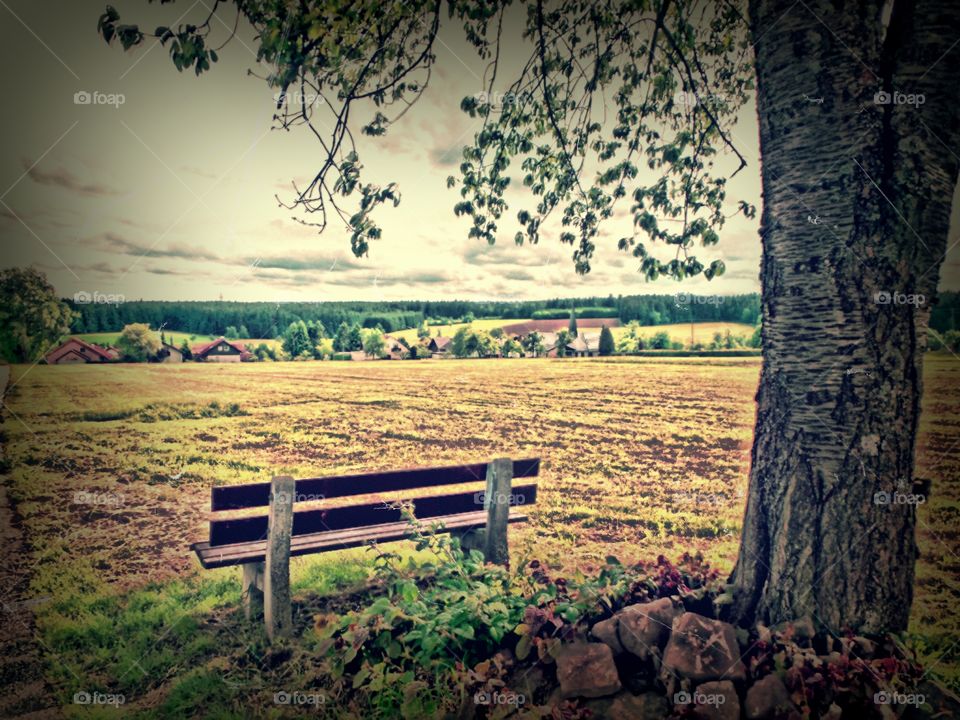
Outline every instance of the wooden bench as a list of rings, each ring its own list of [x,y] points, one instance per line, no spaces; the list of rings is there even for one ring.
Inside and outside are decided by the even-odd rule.
[[[289,635],[292,624],[289,577],[289,557],[340,550],[370,543],[400,540],[409,536],[410,528],[396,504],[377,502],[295,511],[296,503],[480,482],[485,480],[485,490],[401,498],[413,503],[416,520],[423,527],[440,522],[443,531],[460,536],[465,546],[482,548],[487,561],[504,565],[508,562],[507,523],[526,521],[525,507],[536,502],[537,484],[512,485],[513,478],[533,478],[539,475],[540,458],[517,460],[502,458],[490,462],[446,467],[422,468],[297,480],[287,476],[276,477],[270,482],[212,488],[209,539],[191,545],[204,569],[243,565],[243,588],[247,617],[257,615],[262,609],[270,638]],[[268,507],[268,513],[245,517],[225,517],[224,512]]]

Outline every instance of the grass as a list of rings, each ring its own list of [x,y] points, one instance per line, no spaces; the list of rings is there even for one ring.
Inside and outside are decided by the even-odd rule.
[[[224,718],[273,713],[272,693],[309,687],[313,662],[295,642],[288,662],[274,662],[257,626],[245,622],[239,610],[239,570],[200,571],[187,545],[204,535],[210,485],[260,481],[285,472],[299,477],[416,465],[456,463],[503,456],[544,458],[538,503],[528,524],[511,528],[513,562],[536,558],[560,570],[595,572],[610,553],[628,561],[699,550],[716,566],[728,571],[738,549],[760,361],[753,358],[619,358],[615,359],[454,361],[439,363],[287,363],[16,367],[3,433],[12,472],[11,495],[21,516],[33,558],[30,596],[50,599],[37,607],[39,633],[48,651],[49,677],[66,704],[78,690],[124,693],[127,713],[148,718],[212,713],[215,706]],[[921,552],[910,640],[937,673],[956,686],[960,625],[955,609],[960,590],[956,521],[960,511],[960,448],[953,445],[960,416],[960,361],[945,355],[927,356],[924,411],[917,451],[918,476],[933,478],[932,500],[921,508],[918,528]],[[313,612],[334,610],[368,581],[370,552],[360,549],[294,560],[298,632],[310,624]],[[74,502],[80,492],[108,501],[95,505]],[[393,547],[412,556],[409,543]]]

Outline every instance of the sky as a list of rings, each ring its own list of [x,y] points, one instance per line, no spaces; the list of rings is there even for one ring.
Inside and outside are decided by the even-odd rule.
[[[208,74],[177,73],[164,49],[152,41],[130,52],[105,44],[95,31],[103,0],[0,0],[0,59],[7,70],[2,80],[4,141],[0,147],[0,267],[33,265],[44,271],[63,297],[82,291],[132,299],[290,301],[437,299],[531,299],[572,296],[687,292],[729,294],[760,291],[758,221],[736,216],[724,226],[719,245],[697,254],[702,260],[723,259],[728,271],[719,279],[645,282],[634,258],[616,249],[616,238],[630,232],[631,218],[622,211],[603,229],[590,275],[578,277],[555,222],[548,225],[538,246],[515,246],[517,201],[524,196],[514,192],[496,244],[468,238],[469,221],[452,213],[460,194],[445,183],[456,172],[462,148],[480,125],[460,110],[460,100],[483,89],[484,62],[467,46],[454,22],[443,25],[436,48],[437,63],[424,97],[382,138],[364,141],[360,150],[367,181],[399,183],[402,202],[377,213],[384,237],[372,243],[368,258],[351,255],[347,230],[333,221],[322,235],[292,219],[303,216],[280,205],[293,199],[292,182],[311,178],[322,156],[317,141],[306,131],[273,128],[274,91],[248,71],[266,72],[257,62],[252,28],[242,26]],[[739,199],[761,206],[755,106],[748,102],[730,134],[750,164],[727,185],[731,213]],[[149,5],[142,0],[114,0],[122,19],[149,27],[204,18],[208,0]],[[76,92],[122,96],[122,104],[76,104]],[[519,60],[518,42],[508,42],[503,75]],[[210,46],[225,40],[229,30],[216,19]],[[958,278],[956,250],[948,259],[944,276]]]

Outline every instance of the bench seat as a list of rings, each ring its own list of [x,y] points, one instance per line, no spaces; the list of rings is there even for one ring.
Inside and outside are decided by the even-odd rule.
[[[407,539],[411,529],[409,523],[402,521],[363,527],[329,531],[293,536],[290,542],[290,556],[296,556],[361,546],[373,541],[386,542]],[[208,541],[195,543],[190,547],[196,554],[202,566],[207,569],[261,562],[265,561],[267,539],[255,541],[215,546],[210,546]],[[425,531],[434,523],[442,524],[444,532],[470,530],[484,528],[487,521],[487,512],[483,510],[427,518],[418,522]],[[508,523],[527,521],[528,517],[521,507],[509,511]]]

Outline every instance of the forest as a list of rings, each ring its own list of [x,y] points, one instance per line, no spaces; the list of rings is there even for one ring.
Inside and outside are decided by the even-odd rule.
[[[579,317],[615,317],[624,323],[636,320],[643,325],[724,321],[757,324],[760,314],[759,294],[703,296],[680,293],[676,295],[646,295],[573,298],[518,302],[498,301],[416,301],[287,303],[212,301],[128,301],[115,304],[66,302],[78,314],[71,328],[74,333],[112,332],[130,323],[148,323],[151,327],[214,336],[224,334],[228,327],[246,327],[252,337],[276,337],[294,321],[321,322],[325,328],[334,329],[344,322],[372,328],[379,326],[387,332],[418,326],[424,319],[433,326],[481,318],[503,318],[510,319],[566,317],[573,308]]]

